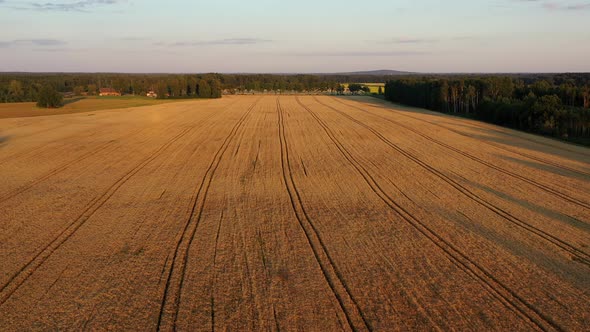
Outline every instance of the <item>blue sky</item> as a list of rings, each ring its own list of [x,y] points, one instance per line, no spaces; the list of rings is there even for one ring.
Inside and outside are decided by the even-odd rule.
[[[333,72],[378,69],[391,69],[424,72],[539,72],[590,71],[590,0],[479,0],[475,1],[459,0],[436,1],[432,0],[373,0],[369,2],[341,0],[257,1],[215,0],[204,1],[172,0],[82,0],[34,1],[0,0],[0,71],[211,72]]]

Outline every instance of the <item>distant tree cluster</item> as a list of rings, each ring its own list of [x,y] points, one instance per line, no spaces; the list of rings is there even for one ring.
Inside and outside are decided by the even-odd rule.
[[[339,85],[338,81],[331,77],[319,75],[284,75],[262,74],[227,74],[219,76],[224,89],[233,90],[237,92],[251,91],[264,92],[268,92],[273,91],[278,93],[283,92],[319,92],[336,91]]]
[[[564,138],[581,138],[585,140],[590,138],[590,75],[576,74],[569,76],[564,74],[547,77],[491,76],[407,77],[386,82],[385,97],[391,101],[448,113],[462,114],[493,123],[521,130]]]
[[[353,84],[349,84],[348,88],[350,92],[355,93],[362,91],[366,93],[370,93],[370,88],[364,85],[363,85],[356,83],[351,83]]]
[[[101,88],[112,88],[123,94],[132,95],[145,95],[150,91],[158,91],[158,98],[220,98],[222,94],[222,88],[219,75],[214,74],[196,75],[148,74],[34,74],[6,73],[0,75],[0,102],[36,102],[40,100],[42,90],[46,87],[51,87],[56,91],[62,94],[72,94],[78,96],[97,96]]]
[[[38,97],[37,106],[43,108],[58,108],[62,106],[63,100],[63,95],[58,92],[50,85],[46,85],[41,88],[39,92]]]
[[[160,80],[155,86],[154,90],[160,99],[169,98],[221,98],[222,94],[221,84],[219,80],[214,78],[209,78],[189,77],[187,78],[172,80]]]

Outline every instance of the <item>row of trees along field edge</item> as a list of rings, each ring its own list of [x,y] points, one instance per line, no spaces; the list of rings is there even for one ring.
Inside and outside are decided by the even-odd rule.
[[[393,102],[451,114],[461,115],[520,130],[555,137],[580,143],[590,146],[590,86],[587,75],[574,75],[574,78],[562,81],[539,79],[525,79],[507,76],[459,77],[406,77],[388,81],[385,87],[385,98]],[[583,78],[576,81],[575,77]]]

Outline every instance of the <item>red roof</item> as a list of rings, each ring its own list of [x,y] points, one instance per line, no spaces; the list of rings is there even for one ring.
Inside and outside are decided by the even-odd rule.
[[[112,88],[100,88],[100,93],[117,93],[119,92]]]

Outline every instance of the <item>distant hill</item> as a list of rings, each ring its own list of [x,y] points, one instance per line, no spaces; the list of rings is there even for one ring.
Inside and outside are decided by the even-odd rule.
[[[356,72],[336,73],[330,75],[337,75],[358,76],[394,76],[405,75],[414,74],[416,73],[402,71],[390,70],[375,70],[371,71],[360,71]]]

